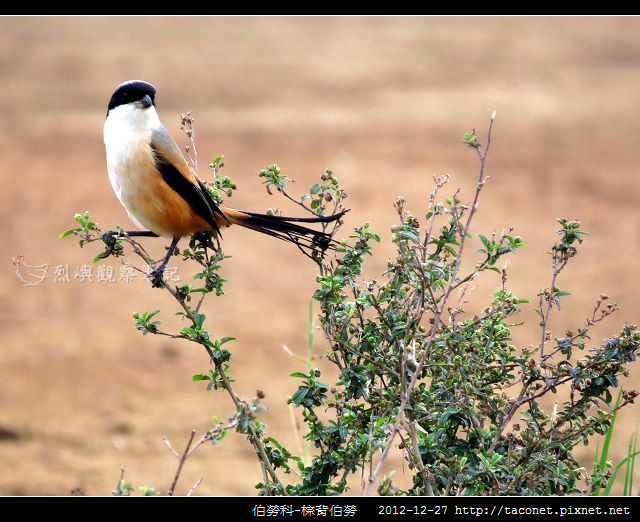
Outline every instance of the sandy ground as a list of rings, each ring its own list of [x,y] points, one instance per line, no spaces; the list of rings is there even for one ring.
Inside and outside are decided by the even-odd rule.
[[[186,343],[139,335],[130,316],[135,311],[162,309],[165,325],[179,327],[171,301],[141,281],[109,283],[82,281],[74,274],[94,256],[98,247],[79,249],[74,239],[58,240],[58,233],[73,226],[73,213],[88,210],[106,228],[130,223],[111,190],[105,168],[102,131],[107,101],[115,86],[126,79],[144,79],[156,84],[158,111],[168,129],[179,136],[179,113],[192,111],[201,165],[217,154],[225,154],[225,171],[239,185],[232,206],[257,211],[273,206],[296,210],[267,196],[255,174],[266,165],[277,162],[302,193],[329,166],[349,192],[347,230],[366,221],[384,238],[365,274],[375,278],[393,252],[389,240],[395,197],[403,194],[416,214],[422,213],[435,175],[452,174],[451,191],[459,186],[471,198],[478,160],[460,144],[464,132],[476,127],[483,134],[493,110],[497,111],[493,146],[488,164],[490,179],[483,194],[474,231],[488,233],[512,225],[529,247],[509,262],[511,290],[532,300],[551,277],[546,251],[555,239],[557,217],[579,218],[590,235],[560,285],[574,294],[552,324],[553,332],[580,325],[601,293],[607,292],[622,310],[594,333],[594,343],[638,319],[638,231],[640,103],[640,21],[636,18],[296,18],[238,18],[0,17],[0,138],[1,172],[0,238],[4,251],[0,282],[0,495],[68,495],[73,489],[88,495],[109,495],[125,467],[128,481],[166,491],[177,465],[162,437],[181,449],[192,429],[205,430],[213,417],[228,418],[234,409],[224,394],[207,392],[190,377],[207,369],[207,356]],[[301,357],[306,351],[309,299],[314,289],[315,267],[291,246],[240,229],[225,233],[227,293],[205,304],[214,337],[234,335],[232,370],[239,394],[249,400],[258,388],[265,391],[268,410],[260,415],[272,435],[299,452],[286,399],[296,388],[288,374],[304,366],[283,349],[284,344]],[[200,477],[199,495],[250,495],[261,474],[248,443],[232,432],[220,445],[203,447],[187,462],[176,493],[185,494]],[[17,278],[11,257],[20,254],[29,265],[68,266],[69,283],[47,278],[41,286],[27,287]],[[616,431],[613,460],[622,458],[638,419],[638,405],[627,408]],[[514,330],[514,342],[525,346],[538,340],[533,305],[520,314],[525,325]],[[499,282],[488,277],[473,291],[482,304]],[[578,453],[589,469],[596,442]],[[160,258],[164,246],[150,239],[148,248]],[[624,384],[631,388],[640,376],[637,367]],[[320,334],[316,336],[316,357],[326,349]],[[354,477],[353,494],[360,493],[359,477]],[[178,273],[188,279],[188,266]]]

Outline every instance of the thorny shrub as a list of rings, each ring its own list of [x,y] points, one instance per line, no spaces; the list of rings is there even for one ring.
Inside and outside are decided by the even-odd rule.
[[[410,214],[402,197],[394,203],[399,223],[391,230],[396,253],[379,280],[362,281],[363,265],[379,238],[365,223],[337,245],[338,255],[331,260],[318,250],[310,256],[318,264],[318,287],[313,296],[320,306],[319,322],[328,344],[325,356],[336,368],[338,379],[330,385],[308,359],[308,371],[291,374],[299,382],[288,401],[299,408],[307,428],[303,436],[316,449],[309,459],[293,454],[267,432],[259,417],[264,394],[258,390],[251,401],[242,400],[234,390],[230,369],[232,337],[212,338],[201,306],[206,296],[223,294],[225,281],[220,274],[225,256],[208,233],[195,234],[181,256],[201,266],[192,284],[164,287],[176,300],[185,325],[178,333],[161,330],[160,311],[134,313],[135,328],[143,332],[189,340],[205,348],[212,367],[192,379],[205,383],[208,390],[226,390],[236,411],[228,423],[217,423],[191,447],[193,433],[183,454],[173,451],[181,462],[168,493],[172,495],[184,460],[204,442],[219,442],[230,429],[246,435],[255,450],[263,475],[256,487],[264,495],[334,495],[347,491],[349,474],[363,472],[363,494],[402,495],[548,495],[581,494],[601,487],[609,472],[597,466],[590,475],[573,457],[574,449],[595,434],[604,434],[611,423],[611,412],[631,403],[638,392],[624,391],[618,404],[612,407],[612,393],[638,352],[640,334],[633,325],[624,325],[619,333],[592,347],[589,329],[618,309],[604,294],[596,301],[592,314],[580,327],[557,338],[548,329],[549,315],[569,293],[557,288],[557,278],[577,253],[585,234],[578,221],[559,219],[559,240],[551,247],[551,283],[536,296],[541,335],[533,345],[518,348],[511,343],[511,328],[521,306],[530,303],[509,291],[506,271],[497,267],[497,261],[517,252],[525,243],[510,230],[497,234],[470,233],[480,194],[486,182],[485,165],[491,139],[492,117],[484,147],[475,130],[464,135],[464,144],[478,154],[479,172],[473,201],[466,205],[458,191],[441,201],[440,194],[450,177],[437,177],[423,217]],[[346,195],[330,169],[299,200],[288,194],[286,177],[275,164],[259,172],[268,193],[277,192],[317,216],[341,211]],[[487,271],[498,272],[502,281],[481,313],[469,317],[460,300],[468,284]],[[414,480],[405,490],[393,483],[392,475],[378,476],[392,449],[402,453]],[[235,185],[220,173],[223,157],[218,155],[210,165],[214,179],[207,185],[218,202],[232,195]],[[75,216],[80,226],[62,234],[79,236],[81,245],[103,239],[98,226],[86,214]],[[154,262],[138,242],[125,235],[95,259],[111,254],[123,257],[125,242],[151,267]],[[548,413],[540,406],[539,399],[565,389],[567,399]],[[468,273],[462,273],[462,262],[473,242],[481,258]]]

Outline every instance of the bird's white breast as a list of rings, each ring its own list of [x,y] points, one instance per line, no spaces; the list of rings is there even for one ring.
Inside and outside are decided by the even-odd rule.
[[[149,168],[149,162],[150,148],[147,154],[140,153],[148,148],[149,131],[162,125],[153,106],[143,110],[131,104],[117,107],[110,111],[104,126],[104,139],[108,174],[111,184],[116,195],[131,217],[138,225],[149,228],[142,216],[138,216],[133,208],[140,189],[144,190],[140,183],[144,176],[144,171]]]

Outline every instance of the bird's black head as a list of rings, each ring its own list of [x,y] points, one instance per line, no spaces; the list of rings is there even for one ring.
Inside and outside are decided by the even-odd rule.
[[[143,107],[155,106],[155,96],[156,90],[154,86],[144,81],[132,80],[123,83],[117,87],[110,100],[107,114],[111,110],[121,105],[140,101]]]

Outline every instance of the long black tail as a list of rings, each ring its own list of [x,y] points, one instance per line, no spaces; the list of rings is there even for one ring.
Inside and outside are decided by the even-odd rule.
[[[262,214],[225,208],[220,208],[231,223],[247,228],[290,242],[307,251],[335,249],[336,242],[332,239],[331,234],[321,231],[317,231],[296,223],[331,223],[341,218],[347,211],[340,212],[331,216],[323,217],[300,218]]]

